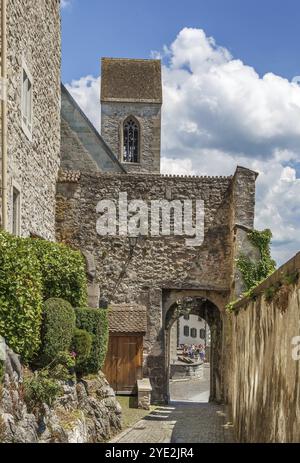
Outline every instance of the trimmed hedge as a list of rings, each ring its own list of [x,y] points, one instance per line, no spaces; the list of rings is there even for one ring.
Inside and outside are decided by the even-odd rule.
[[[80,253],[71,249],[64,245],[45,241],[40,239],[24,238],[19,238],[0,230],[0,334],[7,340],[7,344],[26,361],[31,360],[39,350],[41,340],[42,302],[52,297],[58,297],[66,300],[72,305],[82,307],[86,306],[87,300],[87,284],[84,258]]]
[[[71,305],[68,302],[58,298],[47,299],[44,305],[42,336],[42,346],[41,359],[44,366],[56,359],[61,352],[69,352],[71,345],[76,321],[75,312]]]
[[[76,370],[79,374],[81,372],[81,368],[85,361],[89,358],[91,351],[93,339],[92,340],[92,335],[85,330],[79,329],[80,328],[75,328],[72,341],[72,349],[76,355]]]
[[[54,243],[38,239],[35,239],[30,241],[41,265],[41,272],[43,291],[43,301],[52,298],[61,298],[67,301],[74,307],[82,307],[86,305],[87,301],[87,285],[85,263],[84,259],[80,252],[75,251],[60,243]]]
[[[30,360],[38,350],[40,346],[40,332],[42,317],[42,287],[40,269],[40,264],[33,249],[28,244],[28,240],[15,237],[4,232],[0,231],[0,335],[4,337],[9,347],[22,356],[25,361]]]
[[[99,309],[75,309],[76,317],[76,324],[78,328],[85,330],[92,335],[92,345],[91,352],[87,360],[81,363],[81,372],[85,374],[91,374],[98,373],[101,369],[104,363],[107,351],[108,341],[108,311]]]

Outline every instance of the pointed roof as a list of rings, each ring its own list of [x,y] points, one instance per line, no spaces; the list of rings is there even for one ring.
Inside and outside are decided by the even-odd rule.
[[[161,60],[131,59],[107,58],[102,58],[101,91],[101,102],[131,102],[162,103],[162,89],[161,66]]]
[[[100,172],[108,172],[125,173],[127,172],[91,122],[87,117],[63,84],[62,83],[61,88],[62,105],[61,103],[61,117],[67,123],[69,127],[76,135],[83,146],[97,166]]]

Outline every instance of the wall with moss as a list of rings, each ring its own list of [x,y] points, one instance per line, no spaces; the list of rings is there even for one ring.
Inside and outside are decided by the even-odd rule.
[[[231,373],[228,386],[233,421],[238,442],[300,442],[300,348],[293,344],[297,342],[296,336],[300,336],[300,286],[298,277],[300,268],[300,253],[278,270],[254,290],[250,298],[246,298],[236,304],[231,315],[232,332]],[[299,361],[295,356],[299,353]]]

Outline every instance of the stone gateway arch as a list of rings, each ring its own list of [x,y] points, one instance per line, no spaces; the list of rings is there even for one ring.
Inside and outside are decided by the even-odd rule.
[[[62,115],[64,131],[70,136],[62,148],[62,164],[57,186],[56,203],[56,239],[82,250],[93,258],[95,270],[90,285],[91,303],[97,306],[100,294],[110,307],[110,351],[112,368],[118,376],[116,387],[133,391],[137,379],[150,378],[153,401],[168,401],[168,320],[175,314],[179,304],[191,298],[195,311],[201,313],[206,306],[205,314],[213,328],[214,346],[211,392],[211,400],[222,400],[226,395],[224,376],[227,326],[225,306],[235,294],[240,294],[242,287],[235,266],[235,260],[242,245],[244,253],[253,255],[254,251],[247,239],[247,232],[253,228],[254,217],[256,172],[238,166],[233,175],[221,177],[160,175],[161,110],[162,102],[161,67],[160,60],[130,60],[104,59],[102,63],[102,138],[91,126],[67,91],[63,89]],[[129,202],[137,200],[149,205],[153,201],[180,203],[186,200],[201,201],[204,207],[204,240],[193,246],[186,246],[186,236],[161,234],[154,236],[130,237],[123,234],[100,236],[96,228],[99,213],[97,207],[99,202],[108,200],[118,206],[119,196],[125,194]],[[135,156],[124,156],[123,145],[131,134],[124,135],[124,123],[129,120],[136,121],[135,130],[139,132],[129,143],[139,142],[134,148]],[[176,227],[176,216],[169,212],[172,228]]]

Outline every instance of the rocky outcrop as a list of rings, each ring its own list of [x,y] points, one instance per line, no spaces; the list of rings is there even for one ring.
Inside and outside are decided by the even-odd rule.
[[[105,442],[121,430],[121,408],[115,397],[114,392],[101,371],[96,377],[84,379],[76,383],[71,382],[63,385],[63,395],[57,399],[51,408],[44,404],[36,411],[30,412],[24,400],[23,381],[23,373],[20,369],[16,357],[11,362],[11,357],[7,356],[5,373],[2,385],[0,385],[0,442],[12,443],[88,443]]]

